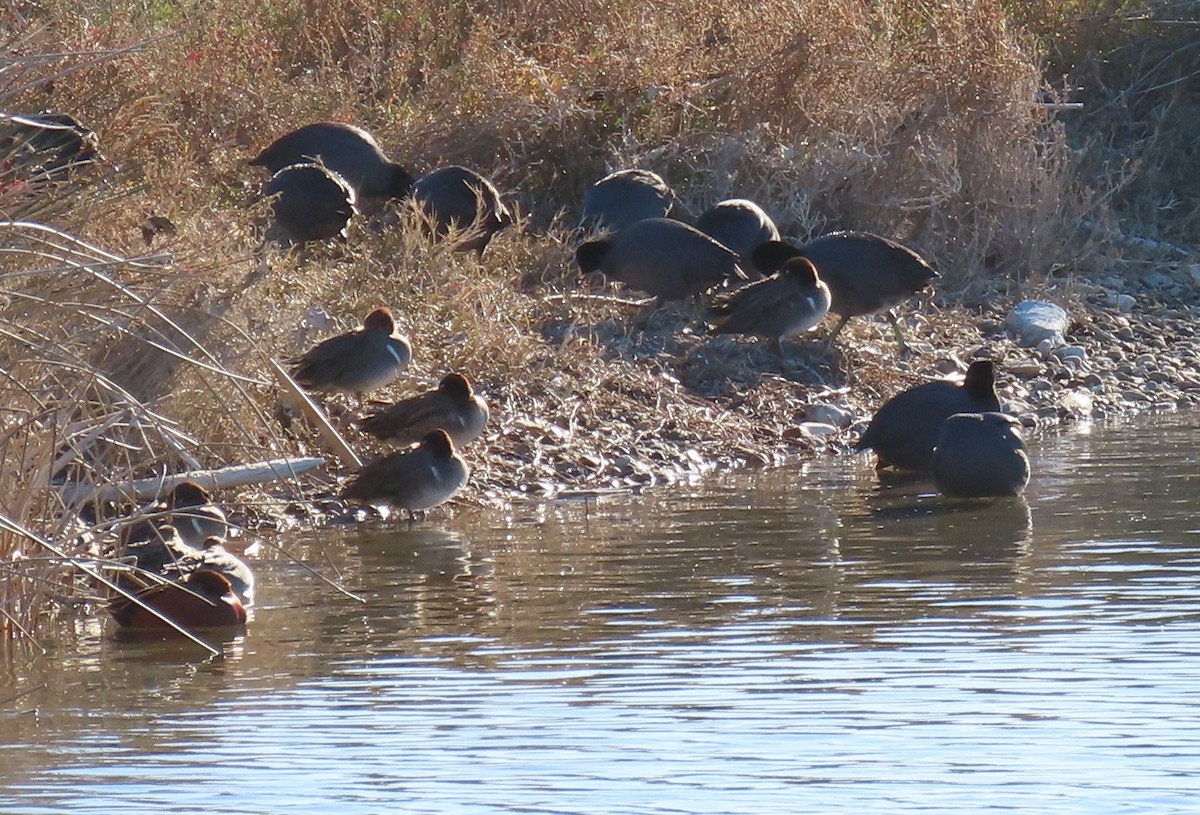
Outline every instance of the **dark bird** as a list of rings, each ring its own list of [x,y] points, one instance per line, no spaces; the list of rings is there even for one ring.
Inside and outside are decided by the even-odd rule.
[[[613,235],[583,243],[576,251],[576,261],[584,273],[601,272],[608,278],[653,295],[659,305],[668,300],[682,300],[729,281],[745,280],[746,276],[739,266],[736,253],[694,228],[675,220],[663,218],[650,218],[633,223]]]
[[[460,251],[475,251],[481,256],[494,234],[512,224],[513,218],[492,182],[473,170],[460,166],[448,166],[433,171],[420,177],[412,186],[411,198],[438,237],[445,236],[452,228],[461,231],[463,240],[454,247]]]
[[[456,446],[461,447],[478,437],[483,430],[489,417],[489,412],[485,401],[475,393],[469,380],[462,374],[452,373],[445,376],[436,389],[398,402],[363,420],[360,426],[366,432],[381,439],[405,446],[415,443],[432,431],[439,429],[445,430]]]
[[[829,309],[831,296],[828,288],[820,279],[812,262],[804,258],[794,258],[789,260],[771,277],[741,287],[720,297],[712,306],[712,313],[723,318],[713,330],[719,334],[735,333],[752,335],[771,340],[773,347],[782,354],[782,340],[812,329],[822,321]]]
[[[939,434],[946,419],[957,413],[997,412],[1001,409],[994,385],[994,362],[987,360],[977,360],[970,365],[961,386],[948,381],[930,382],[913,387],[892,397],[877,410],[866,431],[856,445],[857,450],[873,449],[877,457],[877,470],[888,466],[928,474]]]
[[[200,485],[190,481],[185,481],[175,486],[169,495],[167,502],[169,523],[174,526],[185,543],[194,547],[201,546],[207,538],[214,536],[223,537],[228,535],[228,525],[225,513],[212,502],[211,495]]]
[[[292,375],[301,386],[312,391],[326,391],[350,393],[358,396],[391,383],[405,370],[411,359],[411,347],[408,340],[398,333],[392,312],[386,307],[374,309],[366,318],[362,329],[326,339],[299,357],[288,361],[293,368]]]
[[[228,579],[219,573],[209,570],[197,570],[180,581],[152,585],[139,591],[134,595],[138,602],[123,596],[116,597],[109,603],[109,612],[122,628],[153,630],[167,635],[175,631],[168,624],[145,607],[148,606],[186,630],[243,626],[247,620],[246,610],[234,592]]]
[[[47,111],[31,115],[0,115],[0,172],[0,182],[7,180],[32,181],[58,181],[66,179],[70,173],[100,159],[99,142],[95,133],[70,114]]]
[[[661,177],[654,172],[642,169],[627,169],[614,172],[594,183],[586,192],[580,226],[584,230],[598,230],[619,231],[638,221],[653,218],[664,218],[668,216],[675,200],[674,193]]]
[[[121,551],[122,557],[134,559],[132,564],[136,569],[156,575],[162,575],[168,568],[179,562],[199,556],[201,550],[186,543],[173,525],[163,523],[153,528],[152,534],[137,539],[124,542]],[[134,576],[134,584],[140,586],[143,582],[142,578]]]
[[[466,462],[456,451],[450,436],[442,429],[426,433],[419,446],[408,450],[391,452],[375,459],[366,465],[345,488],[342,493],[343,498],[370,504],[386,504],[413,512],[434,507],[448,500],[465,485],[469,472]]]
[[[170,535],[176,535],[183,544],[192,548],[202,546],[205,539],[211,535],[224,536],[228,535],[228,523],[224,512],[212,502],[210,494],[200,485],[190,481],[185,481],[176,485],[165,499],[149,505],[140,511],[141,518],[123,528],[120,536],[122,551],[132,544],[158,539],[164,539],[163,529],[170,530]]]
[[[315,162],[287,166],[275,173],[265,187],[264,194],[271,199],[272,223],[267,238],[286,244],[325,240],[336,237],[346,239],[348,223],[358,212],[356,204],[357,196],[352,186],[338,174]]]
[[[324,122],[307,125],[280,137],[249,162],[253,166],[263,166],[273,174],[291,165],[317,162],[347,181],[360,197],[402,199],[410,192],[414,179],[403,166],[388,159],[373,136],[362,128],[348,124]]]
[[[817,238],[798,248],[782,241],[766,242],[753,251],[753,264],[765,273],[773,272],[789,257],[802,256],[811,259],[832,295],[831,311],[842,317],[828,340],[831,344],[850,318],[883,311],[892,326],[902,355],[907,356],[909,352],[899,322],[891,309],[916,292],[924,288],[938,275],[920,255],[904,246],[881,236],[863,232],[835,232]]]
[[[931,468],[934,481],[940,492],[949,497],[973,498],[1015,496],[1023,492],[1030,479],[1030,465],[1020,423],[1013,417],[997,412],[961,413],[950,416],[942,425],[933,454]]]
[[[245,562],[227,549],[225,537],[211,536],[204,541],[203,547],[183,556],[166,566],[161,573],[168,578],[183,578],[190,574],[199,570],[207,570],[219,573],[229,581],[233,590],[242,604],[247,607],[253,604],[255,580],[252,570]]]
[[[761,207],[752,201],[744,199],[727,199],[716,204],[701,214],[695,223],[695,227],[737,253],[742,260],[743,269],[749,273],[754,249],[762,243],[779,240],[780,236],[776,225]]]

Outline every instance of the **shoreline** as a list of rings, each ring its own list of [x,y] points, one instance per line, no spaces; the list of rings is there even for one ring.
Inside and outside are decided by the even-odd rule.
[[[1023,348],[1005,325],[1007,312],[1024,298],[994,295],[943,307],[937,301],[899,308],[913,353],[909,360],[898,359],[890,325],[879,316],[851,320],[831,352],[820,327],[810,337],[786,342],[782,357],[756,340],[704,334],[693,313],[665,307],[650,315],[639,330],[636,317],[589,326],[572,324],[555,337],[556,319],[546,321],[550,342],[594,341],[602,353],[595,366],[573,380],[585,400],[626,368],[658,380],[658,389],[641,394],[641,402],[620,401],[603,407],[608,424],[575,422],[570,415],[570,381],[564,378],[563,393],[524,391],[525,410],[514,393],[485,387],[493,415],[483,436],[463,451],[473,471],[467,486],[448,506],[502,509],[515,501],[567,499],[668,487],[722,468],[766,468],[833,452],[848,453],[878,406],[897,392],[918,383],[960,374],[973,358],[991,358],[997,362],[997,389],[1003,407],[1035,435],[1040,429],[1156,410],[1200,407],[1200,301],[1183,282],[1162,274],[1156,285],[1135,283],[1120,292],[1080,278],[1036,298],[1057,303],[1067,310],[1069,325],[1063,342]],[[342,502],[334,488],[307,497],[304,525],[378,521],[381,513]],[[353,443],[365,449],[365,439],[352,428],[347,431]],[[262,524],[249,509],[249,531]],[[329,484],[339,471],[331,462]]]

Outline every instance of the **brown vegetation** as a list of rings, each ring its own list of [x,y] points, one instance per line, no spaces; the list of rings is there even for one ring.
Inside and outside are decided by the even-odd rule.
[[[761,3],[535,0],[496,4],[443,0],[397,6],[380,2],[138,3],[46,2],[5,7],[6,53],[0,57],[0,110],[70,110],[100,134],[105,165],[54,192],[0,188],[4,216],[52,225],[0,223],[0,453],[0,513],[60,543],[69,539],[62,503],[50,483],[62,474],[100,484],[150,472],[308,452],[315,440],[288,437],[274,425],[267,359],[289,356],[385,303],[395,308],[414,346],[413,379],[431,385],[448,370],[468,371],[492,404],[493,426],[469,454],[477,496],[661,481],[713,460],[770,461],[789,445],[810,444],[792,428],[796,410],[845,377],[822,351],[806,349],[771,362],[759,347],[731,340],[700,344],[690,316],[667,310],[642,325],[616,298],[580,296],[567,237],[586,186],[612,168],[641,165],[665,175],[692,215],[732,194],[763,202],[786,234],[802,237],[835,228],[862,228],[898,238],[934,260],[953,291],[1000,276],[1024,282],[1102,260],[1077,230],[1081,218],[1104,224],[1103,207],[1139,173],[1079,178],[1070,141],[1054,110],[1064,83],[1043,80],[1044,48],[1065,46],[1032,26],[1071,23],[1059,4],[794,2]],[[318,119],[360,123],[414,173],[455,161],[489,173],[518,213],[518,227],[500,235],[482,261],[427,246],[417,231],[354,223],[348,243],[298,256],[257,250],[258,176],[245,162],[276,135]],[[28,625],[50,596],[80,596],[49,562],[0,575],[0,611]],[[0,556],[35,552],[21,535],[0,530]],[[173,233],[142,235],[149,217],[172,221]],[[1162,123],[1141,141],[1148,155],[1168,130]],[[1178,220],[1176,238],[1192,240],[1195,215]],[[304,331],[318,308],[334,322]],[[1013,25],[1014,8],[1031,27]]]

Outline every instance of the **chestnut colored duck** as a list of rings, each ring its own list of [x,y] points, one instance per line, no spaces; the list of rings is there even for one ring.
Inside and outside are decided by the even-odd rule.
[[[411,359],[411,347],[407,339],[398,333],[393,315],[389,309],[381,307],[374,310],[366,318],[362,329],[326,339],[299,357],[287,362],[293,367],[292,375],[301,386],[312,391],[345,392],[361,396],[365,393],[390,384],[406,369]]]
[[[363,420],[360,425],[364,431],[383,440],[406,446],[415,443],[432,431],[438,429],[445,430],[456,446],[463,446],[478,437],[483,430],[489,417],[487,403],[475,393],[469,380],[462,374],[452,373],[445,376],[436,389],[398,402]]]
[[[247,620],[246,610],[234,592],[229,580],[215,571],[202,569],[191,573],[180,581],[157,584],[141,590],[134,595],[137,601],[123,596],[115,598],[109,603],[109,612],[122,628],[156,631],[165,634],[176,633],[159,615],[167,618],[186,630],[243,626]]]
[[[995,390],[995,366],[991,360],[977,360],[970,365],[961,386],[948,381],[930,382],[913,387],[892,397],[877,410],[866,431],[856,445],[857,450],[873,449],[877,457],[877,469],[892,467],[924,473],[929,472],[934,450],[945,421],[956,413],[999,412],[1000,406]]]
[[[785,263],[780,270],[770,277],[742,287],[719,298],[711,310],[723,318],[714,329],[715,334],[734,333],[754,335],[770,340],[776,350],[782,354],[782,340],[810,330],[820,323],[829,310],[830,294],[828,287],[821,281],[812,262],[804,258],[793,258]]]
[[[427,433],[418,446],[409,450],[392,452],[379,457],[368,463],[343,490],[342,498],[370,504],[386,504],[411,512],[432,508],[448,500],[465,485],[469,472],[466,462],[456,451],[453,442],[445,430],[438,429]]]
[[[321,122],[307,125],[280,137],[249,162],[253,166],[266,167],[273,175],[291,165],[317,162],[349,183],[360,197],[401,199],[408,195],[415,180],[403,166],[388,159],[373,136],[363,128],[343,123]]]

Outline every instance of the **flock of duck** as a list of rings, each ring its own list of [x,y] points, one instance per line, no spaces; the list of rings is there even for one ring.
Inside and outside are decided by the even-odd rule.
[[[710,305],[715,332],[747,334],[766,339],[782,353],[782,341],[815,328],[831,312],[840,316],[830,344],[850,318],[882,312],[892,325],[901,353],[909,352],[892,308],[928,285],[938,275],[919,254],[884,237],[863,232],[834,232],[798,246],[781,239],[776,225],[759,205],[744,199],[723,200],[702,214],[693,226],[670,217],[675,195],[661,177],[645,169],[622,169],[599,180],[586,191],[575,258],[583,273],[595,272],[651,295],[657,305],[720,290]],[[273,217],[268,236],[284,244],[344,238],[363,198],[411,204],[433,236],[455,239],[455,248],[483,254],[493,236],[514,221],[493,183],[475,171],[455,164],[416,178],[386,156],[370,133],[353,125],[325,122],[308,125],[279,138],[249,162],[272,172],[265,186]],[[896,394],[878,409],[856,447],[875,451],[878,468],[892,467],[928,475],[945,496],[975,498],[1018,495],[1031,476],[1019,422],[1000,411],[993,362],[981,359],[970,364],[961,386],[948,381],[929,382]],[[126,526],[119,552],[132,566],[124,579],[131,596],[113,600],[111,612],[121,626],[170,630],[164,617],[189,628],[244,623],[254,587],[249,568],[224,547],[227,527],[224,516],[200,486],[187,482],[174,488],[165,501],[141,513],[146,520]],[[359,421],[360,429],[397,447],[367,463],[341,490],[344,499],[416,512],[445,503],[465,485],[470,470],[457,449],[479,437],[488,421],[488,407],[463,374],[451,372],[434,390],[400,401]],[[387,307],[368,313],[361,329],[329,338],[289,362],[293,379],[305,390],[363,395],[394,382],[408,366],[413,350]]]

